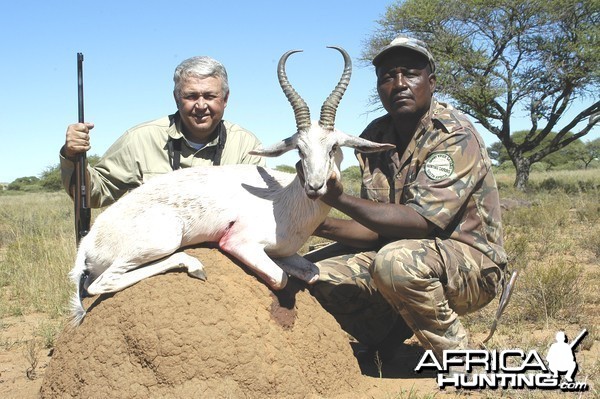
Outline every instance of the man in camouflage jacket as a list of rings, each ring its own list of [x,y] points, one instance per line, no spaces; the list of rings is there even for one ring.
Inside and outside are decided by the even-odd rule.
[[[499,196],[484,142],[464,114],[433,98],[436,80],[434,59],[424,42],[401,36],[382,49],[373,60],[376,71],[378,94],[387,114],[369,124],[361,136],[377,142],[396,144],[396,149],[383,153],[357,155],[362,172],[361,199],[344,193],[342,184],[336,178],[329,181],[329,192],[321,200],[349,216],[351,220],[329,218],[315,231],[315,235],[334,240],[336,244],[306,256],[320,268],[320,279],[312,288],[312,293],[354,338],[389,357],[394,353],[389,351],[414,333],[425,349],[431,349],[439,357],[445,349],[465,349],[468,344],[467,334],[458,316],[481,309],[495,297],[507,259],[503,247]]]

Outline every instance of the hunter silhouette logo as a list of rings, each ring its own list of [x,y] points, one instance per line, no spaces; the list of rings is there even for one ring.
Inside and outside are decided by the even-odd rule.
[[[574,353],[575,349],[587,334],[586,328],[569,344],[564,331],[556,332],[556,341],[550,346],[545,361],[535,349],[527,352],[521,349],[493,350],[443,350],[442,358],[438,359],[431,350],[427,350],[415,368],[416,373],[429,369],[437,371],[437,383],[440,388],[451,387],[466,389],[509,389],[537,389],[550,390],[557,389],[570,392],[585,391],[589,388],[587,383],[574,380],[578,367]],[[560,381],[563,374],[565,375],[564,381]]]
[[[574,382],[574,377],[578,367],[574,353],[575,348],[587,334],[587,330],[585,328],[570,344],[567,342],[567,338],[564,332],[560,331],[556,333],[556,342],[552,344],[547,354],[546,359],[548,366],[554,377],[558,378],[560,373],[566,372],[565,378],[567,382],[571,383]]]

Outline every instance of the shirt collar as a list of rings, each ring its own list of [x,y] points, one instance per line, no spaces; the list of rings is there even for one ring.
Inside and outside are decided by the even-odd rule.
[[[426,113],[421,119],[417,125],[417,128],[414,136],[413,137],[413,141],[416,141],[423,133],[432,128],[433,122],[433,118],[434,112],[437,106],[437,101],[433,96],[432,98],[429,110]]]
[[[182,132],[182,124],[180,115],[178,110],[177,112],[169,116],[170,124],[167,133],[170,139],[174,139],[175,140],[183,138],[187,145],[189,146],[185,137]],[[216,146],[218,144],[219,134],[222,128],[224,130],[224,122],[222,119],[216,129],[217,133],[214,138],[203,147],[204,148],[212,146]]]

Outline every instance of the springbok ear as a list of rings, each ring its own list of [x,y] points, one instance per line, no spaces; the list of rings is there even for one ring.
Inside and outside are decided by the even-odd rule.
[[[340,137],[339,144],[348,147],[353,148],[360,152],[366,153],[379,152],[388,150],[396,148],[396,146],[392,144],[384,143],[378,143],[371,141],[358,137],[351,136],[339,131],[337,133]]]
[[[296,134],[275,144],[269,147],[265,148],[259,148],[249,151],[249,155],[256,155],[268,157],[276,157],[281,155],[291,150],[296,148],[297,134]]]

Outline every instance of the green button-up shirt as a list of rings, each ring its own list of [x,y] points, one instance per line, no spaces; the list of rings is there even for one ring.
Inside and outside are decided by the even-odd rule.
[[[180,162],[182,168],[201,165],[212,165],[218,142],[218,136],[198,151],[187,143],[181,132],[181,124],[177,114],[175,114],[135,126],[124,133],[107,151],[95,167],[87,167],[90,177],[90,206],[94,208],[112,204],[128,191],[140,185],[154,176],[172,171],[167,144],[168,140],[183,138]],[[258,147],[262,144],[252,133],[233,123],[222,121],[218,129],[226,129],[226,141],[222,152],[220,164],[247,164],[265,166],[263,157],[248,155],[249,151]],[[63,185],[70,195],[73,182],[74,163],[60,154],[61,174]]]

